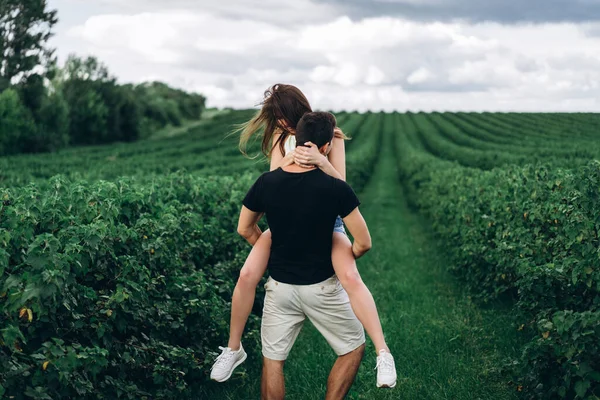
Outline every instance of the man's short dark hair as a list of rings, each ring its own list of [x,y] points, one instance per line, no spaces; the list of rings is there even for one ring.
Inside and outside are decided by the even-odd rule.
[[[326,112],[308,112],[310,113],[305,113],[298,123],[296,129],[296,142],[297,146],[304,145],[305,142],[311,142],[318,146],[319,148],[333,140],[334,134],[334,129],[336,126],[336,120],[332,113]]]

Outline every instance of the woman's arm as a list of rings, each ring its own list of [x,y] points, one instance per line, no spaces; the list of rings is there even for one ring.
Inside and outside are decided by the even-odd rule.
[[[328,156],[328,162],[338,173],[340,176],[331,175],[343,180],[346,181],[346,170],[345,147],[345,140],[341,138],[334,137],[331,150]],[[321,169],[326,173],[325,169]]]
[[[264,213],[261,213],[253,211],[244,206],[242,206],[238,222],[238,229],[237,227],[238,234],[245,238],[249,243],[250,245],[254,246],[257,240],[258,240],[262,233],[261,229],[258,226],[258,222],[262,217]]]
[[[284,156],[281,151],[279,145],[278,140],[281,134],[277,133],[273,135],[273,145],[271,153],[270,168],[270,172],[282,166],[282,168],[291,164],[294,162],[294,152],[289,153],[289,154]]]
[[[294,160],[298,165],[306,167],[314,165],[321,169],[324,172],[334,177],[345,181],[346,176],[345,157],[345,145],[343,139],[335,137],[332,142],[332,149],[327,157],[320,153],[319,150],[315,144],[309,142],[304,146],[298,147],[296,150],[296,154]]]

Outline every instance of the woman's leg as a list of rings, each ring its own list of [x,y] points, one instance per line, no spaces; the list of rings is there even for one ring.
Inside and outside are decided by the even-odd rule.
[[[333,232],[333,239],[332,261],[336,274],[342,285],[348,294],[352,308],[355,314],[364,327],[374,344],[376,353],[383,348],[389,353],[390,351],[385,341],[375,302],[371,293],[364,283],[357,269],[356,262],[352,250],[352,244],[345,234],[338,232]]]
[[[256,288],[259,282],[266,270],[270,254],[271,240],[271,232],[268,230],[263,233],[255,244],[247,258],[243,267],[233,293],[231,310],[230,333],[228,347],[235,351],[239,349],[243,332],[254,303]]]

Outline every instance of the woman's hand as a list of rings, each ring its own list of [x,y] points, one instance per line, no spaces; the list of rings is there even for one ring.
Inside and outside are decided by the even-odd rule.
[[[317,146],[311,142],[306,142],[304,146],[299,146],[295,149],[294,162],[300,166],[306,168],[313,166],[321,168],[327,160],[327,158],[319,152],[319,150]]]
[[[280,167],[283,168],[288,166],[294,163],[295,161],[294,159],[296,151],[294,150],[284,156],[281,162]]]

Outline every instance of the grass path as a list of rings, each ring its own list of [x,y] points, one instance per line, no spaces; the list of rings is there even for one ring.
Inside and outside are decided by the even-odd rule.
[[[470,301],[469,295],[460,289],[460,284],[446,272],[444,256],[437,249],[424,221],[407,207],[397,173],[391,137],[385,137],[379,162],[372,178],[361,198],[363,203],[361,207],[371,231],[374,245],[373,250],[359,262],[359,269],[366,283],[375,297],[388,343],[395,355],[399,380],[395,389],[385,390],[375,388],[375,351],[370,341],[356,381],[348,398],[353,399],[440,399],[499,400],[516,398],[516,390],[500,372],[504,357],[513,354],[517,338],[506,309],[483,309]],[[286,364],[287,400],[302,399],[314,400],[324,398],[326,378],[336,356],[308,320]],[[259,399],[260,366],[257,359],[249,362],[226,384],[211,384],[200,397],[208,399]]]

